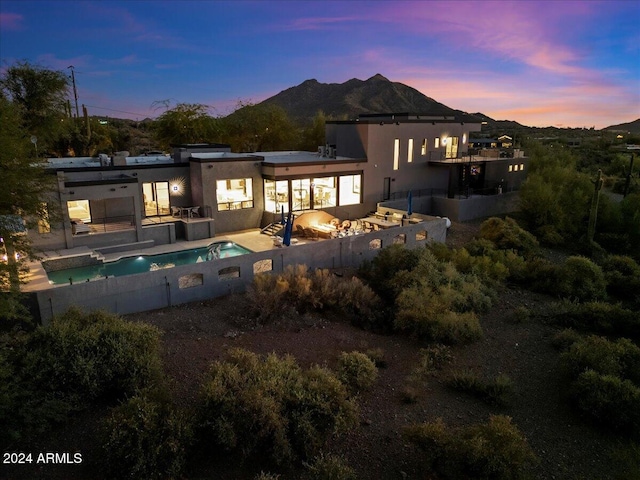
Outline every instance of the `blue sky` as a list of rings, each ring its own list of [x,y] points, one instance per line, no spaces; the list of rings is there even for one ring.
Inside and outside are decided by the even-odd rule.
[[[323,83],[341,83],[353,78],[366,79],[378,73],[393,81],[404,83],[453,108],[520,122],[529,126],[600,127],[640,119],[640,1],[409,1],[405,2],[377,1],[155,1],[147,0],[115,1],[24,1],[2,0],[0,7],[0,60],[3,70],[19,59],[69,73],[68,65],[74,66],[80,104],[87,104],[90,114],[134,118],[156,117],[165,110],[153,102],[209,104],[213,115],[227,115],[239,101],[256,103],[313,77]]]

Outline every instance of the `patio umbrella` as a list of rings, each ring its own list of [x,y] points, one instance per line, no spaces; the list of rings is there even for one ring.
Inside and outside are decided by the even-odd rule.
[[[284,235],[283,240],[283,244],[287,246],[289,246],[291,241],[292,231],[292,225],[291,212],[288,212],[287,220],[286,222]]]
[[[284,207],[285,206],[281,205],[281,224],[284,225],[285,223]]]
[[[407,212],[407,216],[411,216],[412,214],[412,192],[410,191],[409,190],[407,199],[408,203]]]

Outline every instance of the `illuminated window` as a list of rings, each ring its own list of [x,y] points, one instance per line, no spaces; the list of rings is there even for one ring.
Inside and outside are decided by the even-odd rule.
[[[289,211],[289,192],[288,188],[289,183],[288,180],[281,180],[277,181],[275,180],[265,179],[264,182],[265,208],[266,211],[274,213],[287,212]]]
[[[422,156],[426,155],[427,151],[427,143],[428,143],[426,138],[422,140],[421,153]]]
[[[520,164],[520,169],[521,171],[524,170],[524,164]]]
[[[321,177],[321,178],[312,178],[313,192],[313,209],[331,207],[336,206],[337,195],[336,182],[336,177]]]
[[[438,137],[434,139],[434,148],[439,148],[440,146],[440,138]]]
[[[518,171],[518,165],[514,165],[513,169],[514,171]]]
[[[513,166],[511,165],[509,165],[508,170],[510,172],[514,171],[513,170]]]
[[[348,205],[352,205],[361,203],[361,174],[357,174],[355,175],[347,175],[339,177],[339,206]]]
[[[252,178],[244,178],[242,179],[229,179],[216,181],[216,194],[218,207],[218,211],[234,210],[241,209],[253,208],[253,199]]]
[[[408,155],[407,159],[408,163],[411,163],[413,160],[413,139],[409,139],[408,142]]]
[[[459,137],[450,137],[442,141],[444,145],[446,142],[446,158],[457,158],[458,150],[458,143]]]
[[[151,183],[143,183],[143,195],[145,211],[145,216],[150,216],[165,215],[170,213],[170,191],[169,182],[155,182]],[[174,182],[172,186],[178,186],[178,191],[172,191],[173,194],[178,194],[180,189],[179,182]]]
[[[467,142],[467,134],[465,134],[467,133],[463,134],[462,141],[463,144],[466,144]]]
[[[89,200],[75,200],[73,201],[68,201],[67,205],[69,217],[71,221],[78,220],[82,221],[84,223],[91,223],[91,216],[89,204]]]
[[[393,166],[393,170],[398,170],[399,166],[399,139],[395,139],[394,142],[394,153]]]

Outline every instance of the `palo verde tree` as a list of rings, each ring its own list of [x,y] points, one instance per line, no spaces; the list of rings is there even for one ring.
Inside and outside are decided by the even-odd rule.
[[[48,151],[66,126],[64,122],[68,123],[67,106],[69,79],[63,72],[52,70],[25,62],[17,62],[6,70],[0,79],[0,87],[5,97],[19,110],[22,127],[26,133],[37,138],[38,146],[40,152]]]
[[[19,302],[20,284],[26,271],[25,261],[35,256],[26,232],[30,228],[48,229],[55,212],[47,208],[46,200],[52,189],[55,177],[46,174],[42,165],[38,163],[34,157],[34,147],[30,142],[30,133],[25,129],[21,113],[22,109],[3,95],[0,96],[0,177],[3,183],[0,192],[0,236],[2,240],[0,251],[0,327],[26,318],[26,313]]]

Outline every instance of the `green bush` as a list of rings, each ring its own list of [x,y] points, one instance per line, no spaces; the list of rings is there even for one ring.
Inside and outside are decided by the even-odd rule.
[[[581,301],[599,300],[606,298],[606,281],[602,269],[590,260],[584,257],[573,256],[568,258],[560,269],[558,273],[556,288],[558,295],[566,297],[575,298]]]
[[[342,352],[338,360],[337,369],[337,377],[353,392],[357,392],[371,388],[377,379],[378,375],[377,369],[374,362],[366,355],[360,352],[355,351],[350,353]]]
[[[310,480],[356,480],[357,478],[355,471],[348,464],[344,457],[331,454],[320,454],[313,459],[310,463],[304,463],[308,474],[304,476]]]
[[[428,347],[420,349],[419,353],[420,359],[419,368],[421,372],[428,374],[441,369],[454,358],[452,357],[451,348],[445,345],[439,344],[435,344]]]
[[[406,289],[398,296],[398,310],[395,321],[396,328],[436,342],[451,344],[462,344],[474,342],[482,337],[482,331],[477,316],[472,312],[459,313],[451,310],[450,299],[444,299],[439,296],[431,289],[423,286]]]
[[[99,398],[121,398],[126,395],[132,395],[138,390],[159,382],[162,376],[159,349],[160,331],[156,328],[145,324],[128,322],[115,315],[99,311],[87,313],[72,308],[65,314],[53,319],[50,326],[38,328],[26,341],[20,367],[20,375],[24,378],[30,378],[43,392],[55,392],[71,399],[81,405]]]
[[[437,422],[409,426],[404,431],[404,436],[411,442],[417,445],[424,451],[428,469],[433,470],[448,478],[484,478],[512,480],[527,478],[526,470],[536,459],[524,436],[511,422],[511,418],[504,416],[491,416],[486,424],[480,424],[449,430],[440,418]]]
[[[481,224],[479,234],[481,239],[488,240],[492,242],[498,249],[503,250],[511,249],[525,256],[536,254],[539,249],[539,245],[537,239],[531,234],[520,227],[514,219],[507,217],[503,220],[497,217],[493,217],[486,220]]]
[[[572,345],[567,352],[563,353],[561,357],[563,363],[571,378],[576,378],[579,374],[588,369],[593,370],[600,374],[617,376],[623,379],[627,379],[640,386],[640,348],[630,340],[624,338],[612,341],[605,338],[592,335],[584,338]]]
[[[608,429],[625,433],[640,438],[640,389],[637,384],[614,375],[602,374],[590,369],[580,374],[572,386],[572,397],[578,409],[587,415],[597,423]]]
[[[114,409],[104,425],[103,461],[108,471],[117,478],[154,479],[178,478],[185,465],[187,452],[191,436],[191,428],[184,415],[177,411],[167,400],[151,398],[146,395],[136,395]]]
[[[159,351],[160,331],[148,325],[128,322],[116,316],[102,312],[84,313],[77,309],[71,309],[65,314],[54,318],[49,326],[39,327],[30,334],[15,338],[9,348],[4,348],[0,354],[0,423],[0,430],[7,432],[2,441],[11,442],[25,441],[48,430],[52,424],[65,420],[70,413],[81,409],[95,401],[108,401],[134,394],[141,389],[162,383],[162,375]]]
[[[552,343],[554,347],[561,351],[567,351],[575,343],[581,340],[582,335],[570,328],[568,328],[560,331],[555,334],[552,340]]]
[[[607,291],[610,295],[626,302],[630,302],[638,304],[640,299],[640,265],[632,258],[628,256],[613,255],[606,258],[602,264],[602,269],[605,273],[605,277],[607,282]]]
[[[556,324],[577,329],[582,331],[601,334],[622,336],[636,339],[640,337],[640,312],[624,308],[620,305],[601,302],[593,302],[577,303],[564,301],[555,305],[551,318]]]
[[[396,274],[403,272],[411,272],[417,267],[424,249],[419,248],[411,249],[406,248],[402,245],[394,244],[382,249],[374,258],[371,262],[364,262],[359,272],[360,276],[370,285],[383,300],[390,304],[392,303],[405,285],[398,281],[402,275],[395,280]]]
[[[507,405],[513,390],[513,384],[509,377],[505,374],[501,374],[491,380],[484,380],[472,371],[466,370],[454,372],[448,382],[450,387],[477,397],[490,404],[501,405]]]
[[[279,357],[273,353],[264,358],[245,350],[235,349],[230,351],[228,360],[214,363],[204,383],[198,417],[199,433],[205,444],[239,451],[243,456],[262,455],[277,463],[284,464],[292,461],[309,459],[319,452],[331,435],[342,432],[355,425],[357,408],[354,400],[350,398],[346,388],[333,373],[326,369],[316,366],[306,370],[301,369],[291,356]]]

